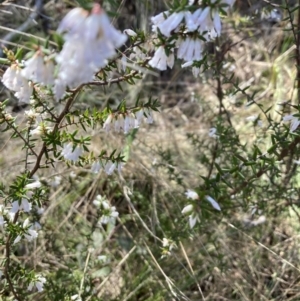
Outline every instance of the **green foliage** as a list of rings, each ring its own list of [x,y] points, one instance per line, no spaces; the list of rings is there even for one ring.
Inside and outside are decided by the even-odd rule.
[[[13,113],[7,100],[0,104],[1,151],[0,216],[0,245],[3,252],[0,269],[0,300],[156,300],[297,300],[299,249],[298,235],[300,216],[299,207],[300,117],[299,70],[300,56],[292,49],[300,47],[298,5],[283,7],[283,22],[275,29],[268,25],[263,36],[256,32],[257,19],[241,12],[227,12],[227,5],[220,1],[203,1],[202,5],[210,5],[213,11],[220,6],[226,34],[205,45],[205,54],[201,60],[192,63],[190,67],[200,68],[200,76],[195,79],[177,65],[169,78],[168,71],[160,74],[148,65],[149,59],[153,54],[146,44],[151,39],[151,46],[164,45],[167,57],[172,54],[178,33],[174,31],[168,38],[159,30],[154,41],[148,32],[139,30],[107,65],[96,74],[93,80],[74,89],[67,89],[65,96],[57,102],[53,98],[53,89],[36,84],[28,112]],[[135,9],[137,17],[143,19],[157,5],[150,1],[110,1],[103,3],[114,17],[122,17],[126,9]],[[64,47],[63,37],[53,32],[38,49],[49,57]],[[1,59],[1,63],[8,65],[31,57],[33,52],[21,48],[4,51],[8,59]],[[168,2],[172,13],[188,8],[195,12],[198,4],[185,0]],[[90,10],[93,2],[81,0],[67,4]],[[125,130],[125,122],[141,122]],[[282,34],[276,46],[270,46],[277,38],[274,32]],[[124,54],[128,60],[124,68],[119,66]],[[143,55],[141,59],[131,59],[139,50]],[[272,12],[272,6],[261,10],[266,15]],[[155,125],[147,126],[154,116]],[[196,37],[206,42],[205,35]],[[34,49],[33,42],[25,44]],[[185,39],[190,33],[182,32]]]

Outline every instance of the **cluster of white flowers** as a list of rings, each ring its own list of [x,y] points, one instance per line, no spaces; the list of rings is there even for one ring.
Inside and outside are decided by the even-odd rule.
[[[15,214],[19,211],[22,210],[25,212],[30,212],[32,208],[32,204],[25,198],[22,198],[21,202],[19,204],[19,201],[15,201],[12,203],[12,207],[10,213],[14,215]]]
[[[7,69],[3,75],[2,80],[2,84],[3,82],[4,86],[11,90],[15,92],[14,96],[15,95],[18,98],[20,102],[25,103],[29,103],[33,90],[33,86],[32,82],[28,81],[22,74],[22,70],[19,63],[18,62],[13,64]]]
[[[79,158],[82,154],[84,152],[83,147],[79,145],[75,146],[70,142],[71,143],[64,144],[63,151],[62,149],[61,155],[67,160],[75,162],[79,160]]]
[[[195,205],[193,204],[187,204],[189,205],[185,206],[181,212],[182,214],[187,215],[188,215],[189,219],[189,225],[191,229],[196,225],[197,221],[199,222],[200,220],[198,215],[195,211]],[[191,200],[195,201],[199,200],[199,196],[198,193],[193,190],[188,189],[187,192],[185,192],[187,199],[191,199]],[[215,209],[219,211],[221,211],[221,209],[218,203],[210,196],[205,196],[205,198],[213,207]]]
[[[36,188],[40,188],[42,184],[41,183],[40,181],[36,181],[26,185],[25,187],[27,190],[27,198],[22,198],[21,201],[13,201],[11,210],[9,212],[10,219],[12,220],[17,212],[23,210],[23,211],[28,213],[29,212],[32,210],[32,204],[28,199],[32,196],[32,192],[31,190]]]
[[[116,219],[119,215],[120,214],[116,211],[116,207],[115,206],[111,206],[107,200],[103,197],[100,195],[99,194],[93,202],[94,205],[101,209],[102,216],[100,218],[99,223],[102,224],[110,224],[115,225]]]
[[[30,110],[26,110],[24,113],[26,117],[27,117],[30,122],[30,124],[35,123],[33,122],[37,122],[37,124],[40,122],[42,122],[42,118],[44,117],[44,114],[39,113],[36,109],[31,108]]]
[[[113,58],[116,54],[116,49],[124,44],[127,39],[127,36],[118,31],[111,25],[108,17],[99,4],[95,4],[90,14],[85,10],[81,8],[76,8],[72,10],[67,14],[59,25],[58,32],[64,34],[65,43],[61,52],[57,55],[56,60],[59,65],[58,77],[55,81],[54,93],[57,100],[62,98],[67,87],[74,88],[79,85],[93,80],[95,72],[107,65],[109,59]]]
[[[117,169],[120,174],[122,170],[124,164],[121,162],[112,162],[111,160],[107,160],[105,164],[97,160],[98,161],[94,161],[91,167],[91,172],[97,174],[103,169],[107,175],[110,175]]]
[[[30,225],[29,223],[29,219],[27,218],[23,223],[23,228],[25,232],[23,235],[18,235],[15,239],[13,243],[13,244],[17,244],[22,238],[24,236],[26,240],[30,242],[34,240],[38,237],[38,233],[37,231],[41,229],[41,228],[40,224],[36,222],[36,223]]]
[[[109,114],[105,122],[104,123],[103,127],[108,133],[112,128],[117,132],[123,131],[126,135],[131,129],[135,128],[139,128],[145,116],[145,121],[150,124],[153,123],[153,119],[152,112],[150,109],[145,109],[143,108],[136,112],[137,113],[130,112],[123,114],[118,113],[116,114],[112,114],[114,113]]]
[[[54,65],[53,60],[49,58],[44,56],[41,50],[38,50],[29,60],[25,61],[21,64],[17,61],[8,68],[3,75],[2,80],[3,84],[9,89],[17,93],[13,94],[18,98],[20,102],[25,103],[29,103],[33,90],[33,83],[39,83],[45,85],[53,85],[54,81]]]
[[[48,122],[44,120],[48,117],[46,112],[43,113],[39,112],[41,110],[41,106],[36,108],[32,108],[24,113],[25,115],[28,119],[28,125],[29,123],[31,129],[29,133],[30,136],[41,136],[52,131],[53,127],[48,125]]]
[[[203,57],[204,41],[210,41],[221,35],[222,26],[220,16],[220,9],[225,10],[234,4],[235,0],[211,0],[211,6],[201,7],[193,11],[189,11],[196,6],[188,6],[185,10],[178,12],[165,11],[151,18],[152,24],[152,31],[158,35],[163,35],[166,39],[171,37],[172,39],[168,48],[164,42],[159,43],[153,58],[149,61],[149,65],[160,70],[166,70],[167,67],[172,68],[174,64],[174,48],[177,48],[177,58],[182,59],[184,63],[182,67],[192,66],[194,61],[200,61]],[[193,67],[193,74],[198,75],[200,71],[198,67]],[[176,33],[174,45],[174,39],[173,32]]]
[[[70,11],[63,19],[58,28],[58,32],[63,34],[65,41],[62,51],[56,55],[55,59],[58,64],[57,77],[55,80],[55,65],[52,57],[45,57],[41,49],[37,50],[31,58],[23,63],[15,62],[5,72],[2,79],[3,84],[9,89],[13,91],[20,102],[29,103],[33,90],[33,83],[45,85],[54,85],[53,91],[56,99],[62,99],[67,87],[74,88],[81,84],[86,83],[93,80],[95,73],[107,65],[109,59],[113,58],[116,54],[116,49],[125,43],[127,39],[126,35],[118,31],[111,25],[108,17],[99,4],[95,3],[91,13],[81,8],[76,8]]]

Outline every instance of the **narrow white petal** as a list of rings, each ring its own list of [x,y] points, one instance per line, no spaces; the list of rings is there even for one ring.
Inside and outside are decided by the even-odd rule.
[[[208,196],[205,197],[208,202],[210,202],[211,205],[217,210],[221,211],[221,209],[219,205],[212,197]]]

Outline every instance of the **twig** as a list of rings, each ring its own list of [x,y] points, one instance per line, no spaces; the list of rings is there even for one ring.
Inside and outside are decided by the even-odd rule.
[[[13,130],[15,134],[17,134],[20,139],[23,140],[23,141],[27,148],[31,150],[32,154],[36,156],[37,158],[37,155],[33,148],[32,148],[28,142],[18,130],[14,125],[13,122],[7,121],[6,122],[7,126]],[[4,119],[5,119],[5,115],[4,113],[0,113]]]
[[[73,95],[68,100],[63,110],[57,119],[57,120],[53,129],[52,133],[55,133],[59,128],[60,124],[63,120],[68,112],[73,102],[77,96],[81,88],[82,87],[80,87],[75,90]],[[36,172],[40,167],[41,161],[47,149],[47,146],[45,141],[37,157],[37,159],[35,165],[31,171],[29,175],[29,178],[31,178]]]

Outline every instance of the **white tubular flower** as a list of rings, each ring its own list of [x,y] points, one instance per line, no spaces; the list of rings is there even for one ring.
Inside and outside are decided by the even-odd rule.
[[[213,208],[219,211],[221,211],[220,205],[210,196],[205,196],[206,200],[213,206]]]
[[[32,183],[26,185],[25,188],[30,189],[40,188],[42,184],[41,183],[40,181],[36,181]]]
[[[33,90],[33,86],[31,82],[29,82],[24,78],[22,78],[22,85],[20,89],[14,94],[19,100],[19,102],[24,103],[30,103],[30,98],[32,94]]]
[[[104,169],[107,175],[111,175],[114,171],[116,167],[116,163],[111,162],[113,161],[109,161],[105,164]]]
[[[199,199],[199,195],[193,190],[188,189],[186,193],[185,191],[185,194],[188,199],[197,200]]]
[[[19,241],[20,243],[21,237],[19,234],[15,239],[13,243],[13,245],[17,244]]]
[[[147,114],[146,112],[147,118],[146,119],[146,123],[151,124],[154,122],[153,115],[152,116],[152,111],[148,110]]]
[[[209,137],[216,138],[218,137],[217,133],[217,129],[213,127],[214,128],[210,128],[208,134]]]
[[[140,109],[139,111],[135,113],[136,119],[136,127],[139,127],[141,123],[143,118],[145,117],[144,114],[144,109]]]
[[[144,118],[146,123],[150,124],[154,122],[152,112],[150,109],[141,108],[140,110],[135,113],[135,123],[134,128],[138,128],[141,124]]]
[[[97,174],[99,173],[102,167],[99,161],[95,161],[95,163],[94,161],[91,167],[91,172]]]
[[[209,7],[205,7],[201,13],[201,14],[198,19],[198,20],[194,21],[199,25],[199,31],[202,35],[202,33],[207,31],[208,33],[204,35],[207,40],[212,40],[216,38],[218,36],[220,36],[222,27],[221,22],[221,21],[218,10],[213,10]]]
[[[65,39],[67,39],[74,36],[82,36],[84,27],[84,23],[88,15],[87,11],[81,8],[77,7],[68,12],[67,14],[60,23],[57,32],[60,33],[64,34]]]
[[[184,40],[179,40],[177,44],[178,48],[177,57],[187,62],[194,61],[198,61],[202,59],[203,45],[203,41],[199,39],[193,39],[189,37],[188,37]]]
[[[37,288],[38,292],[42,292],[43,291],[43,287],[46,282],[46,278],[41,275],[36,275],[35,279],[31,282],[30,283],[27,289],[30,291],[35,287]]]
[[[290,132],[294,132],[298,127],[300,124],[300,120],[296,115],[295,117],[292,113],[291,115],[287,115],[283,117],[283,121],[289,121],[291,122],[290,127]]]
[[[23,78],[21,74],[21,70],[18,66],[17,64],[13,64],[5,71],[1,80],[4,85],[4,86],[13,91],[19,91],[23,84]]]
[[[113,114],[109,114],[106,120],[103,125],[103,129],[107,130],[105,131],[107,132],[111,131],[110,130],[113,117]]]
[[[192,32],[196,30],[197,30],[200,25],[198,21],[198,20],[202,13],[202,9],[200,8],[193,13],[187,12],[186,12],[185,16],[186,28],[186,32]]]
[[[24,235],[27,240],[27,241],[31,242],[32,241],[38,237],[38,235],[37,231],[31,228],[26,231],[28,232],[24,234]]]
[[[170,14],[169,11],[165,11],[153,17],[151,17],[151,21],[153,25],[152,26],[152,31],[154,32],[158,31],[157,30],[158,25],[164,22],[169,15]]]
[[[29,227],[28,228],[29,224],[29,219],[27,218],[23,223],[23,228],[26,232],[24,233],[24,237],[30,242],[37,238],[38,236],[38,234],[36,230],[33,228],[37,227],[32,225]],[[15,239],[13,243],[14,244],[16,244],[21,240],[22,236],[20,235],[18,235]],[[38,230],[41,228],[37,228]]]
[[[79,158],[82,154],[84,150],[83,149],[82,147],[78,146],[77,145],[73,151],[73,145],[70,141],[70,143],[64,145],[62,152],[61,151],[62,157],[63,155],[65,159],[75,162],[79,160]]]
[[[112,114],[108,116],[108,117],[103,127],[107,130],[105,131],[109,131],[111,127],[110,126],[111,123],[114,123],[114,129],[116,132],[120,132],[122,129],[126,135],[131,129],[139,127],[138,126],[137,123],[137,121],[134,114],[130,112],[127,113],[123,114],[119,114],[114,117]]]
[[[116,116],[114,120],[114,129],[116,132],[120,132],[122,128],[123,130],[124,128],[124,119],[123,115],[120,114]]]
[[[189,218],[189,225],[191,229],[196,225],[197,221],[199,222],[200,220],[199,221],[199,216],[195,213],[194,213],[190,215]]]
[[[101,7],[100,4],[94,4],[94,6],[91,15],[87,18],[86,23],[86,32],[85,32],[87,40],[92,41],[99,39],[100,42],[107,44],[108,48],[112,47],[117,48],[123,45],[127,41],[127,36],[114,28],[110,23],[110,20]]]
[[[39,49],[34,55],[34,56],[24,63],[25,67],[21,72],[22,76],[29,80],[31,80],[34,82],[40,83],[44,81],[45,68],[44,61],[44,57],[41,51]]]
[[[157,28],[159,28],[160,32],[167,37],[170,37],[171,35],[171,31],[175,30],[179,25],[182,21],[185,15],[185,12],[181,11],[183,12],[174,13],[169,16],[162,22],[157,25]]]
[[[5,86],[9,89],[17,93],[13,94],[18,98],[20,102],[29,103],[33,90],[33,87],[31,83],[29,83],[27,79],[22,76],[21,71],[21,70],[17,64],[13,64],[12,66],[7,69],[3,75],[2,80],[1,80],[4,85]]]
[[[130,29],[125,29],[123,32],[129,36],[133,37],[137,36],[137,33]]]
[[[131,113],[127,113],[129,114],[126,114],[124,121],[124,134],[127,134],[131,129],[136,128],[136,124],[135,115]]]
[[[181,213],[187,215],[185,214],[190,214],[192,211],[193,213],[194,207],[192,204],[188,204],[190,205],[185,206],[181,212]]]
[[[13,215],[17,213],[18,211],[23,210],[25,212],[30,212],[32,208],[32,204],[27,200],[28,199],[22,198],[20,205],[18,201],[14,201],[12,204],[12,209],[11,207],[10,213]]]
[[[174,63],[174,54],[172,53],[169,54],[169,56],[166,55],[165,50],[163,46],[159,46],[159,47],[155,52],[154,57],[149,61],[149,65],[154,68],[156,68],[162,71],[166,70],[167,68],[167,66],[171,68],[173,67]]]

